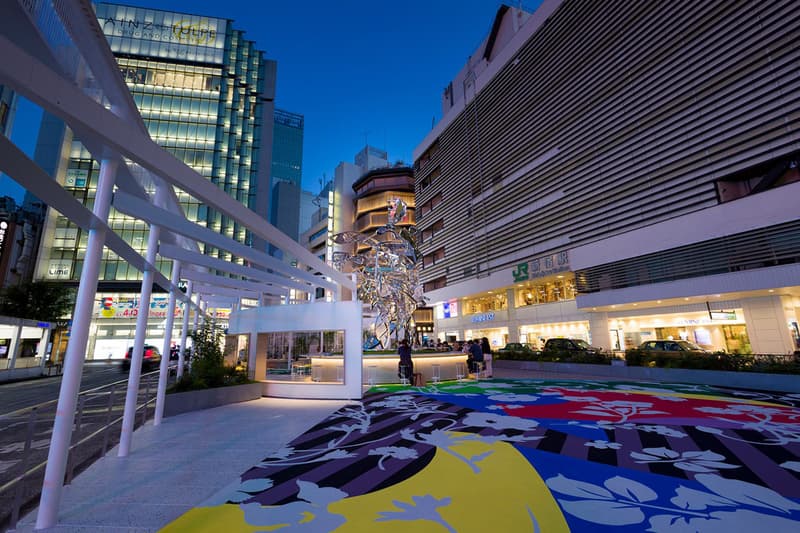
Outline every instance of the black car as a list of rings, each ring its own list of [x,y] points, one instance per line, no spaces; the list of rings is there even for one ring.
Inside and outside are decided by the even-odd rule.
[[[572,338],[551,338],[547,340],[543,349],[543,354],[548,355],[600,355],[603,349],[590,345],[582,339]]]
[[[161,360],[161,355],[159,350],[156,346],[150,345],[143,346],[142,371],[151,371],[156,369],[159,367]],[[123,371],[127,371],[130,369],[133,347],[129,347],[122,362],[121,367]]]
[[[684,340],[653,340],[643,342],[637,349],[648,352],[668,352],[675,355],[680,355],[681,353],[708,354],[708,351],[694,343]]]
[[[511,342],[506,344],[503,348],[499,348],[497,351],[498,353],[511,352],[534,352],[527,344]]]

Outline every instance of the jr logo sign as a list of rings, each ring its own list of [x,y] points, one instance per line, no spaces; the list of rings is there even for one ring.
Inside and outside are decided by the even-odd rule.
[[[525,281],[529,279],[528,267],[528,263],[520,263],[512,273],[515,282]]]

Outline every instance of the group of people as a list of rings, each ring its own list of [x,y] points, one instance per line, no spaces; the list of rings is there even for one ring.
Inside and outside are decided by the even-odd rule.
[[[486,377],[492,377],[493,373],[492,364],[492,353],[488,338],[483,337],[479,340],[470,340],[463,346],[462,350],[467,356],[467,367],[470,373],[476,374],[483,370]]]
[[[482,370],[485,371],[485,376],[491,378],[493,373],[492,364],[492,351],[489,343],[488,338],[484,337],[480,340],[470,340],[464,344],[462,351],[467,355],[467,366],[470,373],[476,374]],[[411,380],[414,375],[414,367],[411,348],[406,340],[401,340],[398,349],[398,354],[400,359],[398,365],[398,377]]]

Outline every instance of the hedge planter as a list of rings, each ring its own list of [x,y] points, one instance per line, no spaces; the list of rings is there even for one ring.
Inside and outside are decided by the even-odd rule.
[[[614,380],[640,380],[662,382],[676,382],[722,386],[793,393],[800,393],[800,380],[797,375],[787,374],[772,374],[766,373],[684,369],[676,368],[658,368],[627,366],[620,366],[509,360],[495,360],[492,365],[496,368],[510,368],[532,372],[530,378],[536,378],[536,372],[581,374],[593,377],[604,377]]]
[[[254,400],[263,397],[263,383],[257,382],[223,387],[167,394],[166,396],[164,417],[167,417],[198,410],[211,408],[232,403]]]

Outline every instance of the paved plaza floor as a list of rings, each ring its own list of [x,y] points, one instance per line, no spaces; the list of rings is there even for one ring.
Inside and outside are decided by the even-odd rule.
[[[420,531],[545,531],[720,531],[800,531],[800,394],[764,392],[675,383],[634,382],[571,376],[528,376],[522,380],[518,371],[498,369],[491,380],[438,383],[423,387],[381,386],[372,388],[360,402],[264,399],[168,418],[157,428],[149,424],[135,432],[131,456],[117,459],[114,451],[81,474],[65,490],[56,531],[248,531]],[[35,512],[22,520],[18,530],[32,531]]]

